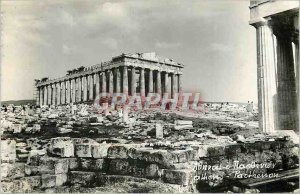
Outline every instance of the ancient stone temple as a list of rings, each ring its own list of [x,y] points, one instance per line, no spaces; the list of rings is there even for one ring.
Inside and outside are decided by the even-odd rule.
[[[49,80],[48,79],[36,80],[36,101],[38,105],[58,105],[72,103],[79,103],[93,101],[99,93],[106,93],[110,94],[117,93],[124,93],[127,95],[136,95],[147,96],[148,93],[156,93],[163,94],[167,93],[171,99],[175,93],[180,93],[182,89],[182,71],[183,65],[175,62],[170,59],[158,57],[155,53],[138,53],[136,54],[123,54],[113,58],[109,61],[91,67],[78,69],[73,71],[70,71],[67,76],[55,79]]]
[[[298,97],[299,93],[299,60],[298,56],[299,52],[299,32],[298,23],[299,1],[293,1],[259,0],[261,1],[251,1],[250,8],[250,24],[256,28],[257,44],[257,71],[258,93],[259,121],[261,129],[266,132],[272,132],[276,130],[298,130],[298,109],[299,101]]]

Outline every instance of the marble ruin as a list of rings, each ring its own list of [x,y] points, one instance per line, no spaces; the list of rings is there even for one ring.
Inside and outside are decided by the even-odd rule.
[[[181,77],[183,65],[166,58],[164,59],[157,57],[155,53],[138,53],[136,54],[123,54],[117,57],[113,57],[111,61],[105,62],[91,67],[85,68],[80,71],[75,72],[61,78],[49,80],[37,80],[35,87],[36,87],[36,94],[35,98],[38,105],[59,105],[71,103],[77,103],[93,101],[99,93],[119,93],[121,92],[130,95],[134,95],[138,93],[142,96],[145,96],[149,93],[169,94],[172,99],[175,93],[180,93],[182,89]]]
[[[265,132],[273,132],[276,130],[293,130],[298,131],[299,127],[298,115],[299,77],[299,61],[298,57],[299,51],[299,25],[298,23],[299,1],[281,1],[261,0],[259,1],[251,1],[250,10],[250,24],[256,28],[257,44],[257,73],[259,118],[260,128]]]

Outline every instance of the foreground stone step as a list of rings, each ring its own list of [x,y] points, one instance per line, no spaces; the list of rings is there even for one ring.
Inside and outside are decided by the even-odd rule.
[[[1,192],[10,193],[25,193],[32,192],[36,189],[40,187],[41,183],[41,177],[39,176],[33,176],[29,177],[24,177],[20,179],[7,181],[3,181],[1,182],[2,190]]]

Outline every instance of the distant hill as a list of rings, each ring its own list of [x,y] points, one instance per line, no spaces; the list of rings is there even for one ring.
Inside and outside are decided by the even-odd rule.
[[[19,106],[17,105],[22,105],[31,104],[35,105],[35,100],[29,99],[25,100],[15,100],[5,101],[1,101],[1,105],[5,105],[12,104]]]

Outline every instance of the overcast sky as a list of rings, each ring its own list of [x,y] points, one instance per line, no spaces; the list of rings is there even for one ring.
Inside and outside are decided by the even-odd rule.
[[[149,52],[154,51],[160,56],[170,58],[185,65],[183,77],[184,90],[201,92],[205,101],[227,101],[238,102],[257,101],[256,62],[256,50],[255,29],[248,24],[249,18],[249,1],[221,1],[213,0],[202,1],[134,0],[106,1],[94,0],[76,1],[72,0],[58,1],[27,1],[1,1],[2,21],[1,100],[9,100],[30,99],[33,95],[33,79],[45,77],[53,78],[64,76],[68,70],[81,66],[91,66],[110,59],[114,56],[124,53]]]

